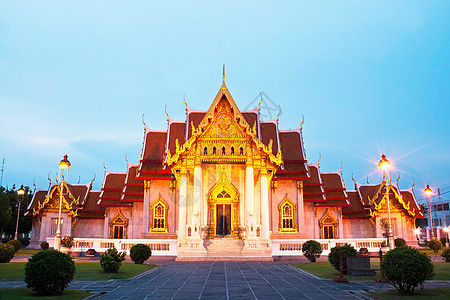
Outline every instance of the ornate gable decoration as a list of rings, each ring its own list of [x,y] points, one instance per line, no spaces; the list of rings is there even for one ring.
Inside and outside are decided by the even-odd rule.
[[[223,172],[220,178],[216,184],[212,187],[208,193],[208,201],[210,202],[212,201],[223,200],[218,202],[226,202],[228,203],[239,202],[240,195],[238,190],[229,182],[224,173]]]
[[[38,202],[38,207],[33,209],[33,217],[40,214],[43,210],[58,210],[59,206],[61,187],[60,185],[54,185],[42,203]],[[63,194],[62,201],[62,209],[68,210],[70,215],[73,217],[77,217],[78,211],[77,207],[79,204],[79,197],[77,198],[74,197],[66,182],[63,182],[64,187],[63,189],[66,194]]]
[[[166,151],[167,159],[167,165],[171,168],[181,163],[182,157],[191,156],[187,163],[192,165],[195,158],[201,156],[201,161],[221,161],[234,162],[239,161],[244,163],[247,159],[247,150],[252,148],[259,152],[258,156],[265,159],[272,168],[277,169],[281,164],[281,151],[276,156],[272,154],[271,142],[267,147],[257,138],[256,123],[251,127],[240,112],[224,83],[216,96],[212,104],[197,128],[191,123],[192,134],[190,139],[180,146],[176,140],[176,153],[171,155],[170,151]]]
[[[369,196],[369,202],[372,207],[370,210],[370,215],[373,219],[377,214],[378,210],[380,210],[385,203],[387,204],[386,192],[382,191],[383,187],[387,188],[394,193],[394,199],[390,199],[391,208],[395,204],[394,200],[399,204],[400,204],[403,209],[407,211],[410,216],[414,217],[418,211],[414,208],[410,208],[410,202],[406,203],[403,199],[403,196],[397,192],[397,190],[390,185],[388,185],[384,181],[380,186],[378,190],[372,200]],[[382,197],[378,204],[376,200],[381,196]]]

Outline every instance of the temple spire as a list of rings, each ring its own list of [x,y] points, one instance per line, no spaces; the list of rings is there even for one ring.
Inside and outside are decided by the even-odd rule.
[[[223,64],[223,84],[225,87],[225,64]]]

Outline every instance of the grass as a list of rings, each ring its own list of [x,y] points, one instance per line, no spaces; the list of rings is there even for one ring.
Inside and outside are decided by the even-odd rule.
[[[21,288],[17,288],[13,289],[0,289],[0,299],[36,299],[36,297],[40,300],[51,299],[68,299],[70,300],[83,299],[93,294],[91,293],[85,292],[77,290],[65,290],[62,294],[57,296],[35,296],[31,289]]]
[[[16,254],[17,255],[33,255],[42,250],[39,250],[25,249],[21,248]]]
[[[430,296],[437,300],[441,299],[443,300],[450,299],[450,289],[442,288],[438,288],[424,289],[422,290],[415,288],[414,300],[429,300]],[[404,296],[400,294],[394,288],[393,290],[389,289],[390,290],[377,290],[373,292],[365,293],[363,295],[376,299],[390,300],[391,299],[403,299],[409,296]]]
[[[99,262],[75,262],[76,272],[74,277],[74,281],[83,280],[103,281],[111,279],[123,279],[130,278],[155,267],[157,265],[147,264],[122,263],[118,273],[104,273]],[[25,279],[24,270],[25,262],[13,262],[11,263],[0,264],[0,280],[4,281],[9,280],[13,281],[17,280],[21,281]]]
[[[313,274],[319,277],[327,279],[332,279],[338,276],[339,272],[333,268],[329,262],[319,262],[313,263],[307,262],[309,263],[298,263],[293,265],[298,268]],[[435,268],[435,275],[432,280],[450,280],[450,263],[440,262],[434,262]],[[376,277],[369,277],[365,276],[359,277],[346,275],[345,277],[351,281],[372,280],[380,276],[380,272],[378,270]],[[379,267],[379,260],[375,259],[371,259],[371,268],[378,269]]]

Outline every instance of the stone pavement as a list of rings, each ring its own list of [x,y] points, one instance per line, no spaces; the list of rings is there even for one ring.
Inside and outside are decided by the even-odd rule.
[[[121,279],[105,281],[78,281],[71,284],[69,289],[77,289],[97,293],[98,298],[103,299],[322,299],[368,299],[358,293],[364,291],[383,288],[393,288],[390,284],[370,282],[353,282],[344,284],[318,278],[310,274],[286,264],[277,262],[243,262],[218,261],[214,262],[173,262],[163,264],[156,268],[139,275],[132,279]],[[25,282],[0,282],[0,287],[25,287]],[[450,286],[448,281],[444,282],[427,282],[425,287]]]

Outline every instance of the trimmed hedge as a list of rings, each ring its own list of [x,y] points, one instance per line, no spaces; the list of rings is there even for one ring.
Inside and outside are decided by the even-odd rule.
[[[432,238],[428,243],[428,247],[434,251],[434,252],[438,252],[441,248],[442,250],[442,245],[441,241],[435,238]]]
[[[42,250],[48,250],[49,248],[49,243],[45,241],[44,241],[40,243],[40,246]]]
[[[115,248],[110,248],[105,251],[106,252],[101,254],[100,264],[104,271],[104,272],[111,273],[117,273],[121,265],[121,261],[125,260],[126,253],[124,252],[120,252]]]
[[[342,249],[343,255],[344,256],[356,256],[357,254],[357,250],[352,246],[348,244],[343,245],[345,246],[337,246],[330,249],[330,252],[328,256],[328,260],[335,269],[339,271],[340,267],[340,252]],[[343,262],[344,274],[347,274],[347,265],[346,260],[344,257]]]
[[[450,248],[445,248],[442,253],[441,256],[444,258],[445,262],[450,262]]]
[[[431,260],[426,254],[422,253],[416,249],[406,246],[402,247],[399,247],[389,251],[383,256],[381,263],[381,269],[385,276],[394,287],[396,288],[399,293],[407,295],[412,295],[415,289],[419,284],[422,285],[425,280],[430,279],[434,276],[434,266],[431,261]]]
[[[15,250],[13,246],[10,244],[0,244],[0,263],[9,263],[12,258],[13,258],[15,254]]]
[[[16,254],[20,249],[22,245],[22,243],[18,240],[10,240],[6,243],[14,247],[15,251]]]
[[[317,258],[319,258],[323,250],[321,244],[318,242],[314,240],[309,240],[303,244],[302,247],[302,251],[304,256],[311,262],[316,262]]]
[[[149,259],[152,253],[150,248],[148,245],[142,244],[135,244],[137,245],[132,246],[130,250],[130,257],[132,261],[136,264],[142,264],[148,259]]]
[[[25,280],[28,288],[31,288],[40,295],[54,295],[61,294],[72,280],[76,271],[75,264],[71,256],[55,250],[50,250],[48,251],[41,251],[33,255],[25,266]]]
[[[394,243],[395,247],[406,246],[406,241],[402,238],[396,238],[394,241]]]

